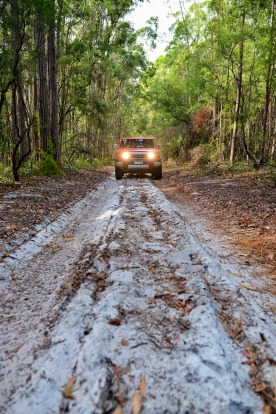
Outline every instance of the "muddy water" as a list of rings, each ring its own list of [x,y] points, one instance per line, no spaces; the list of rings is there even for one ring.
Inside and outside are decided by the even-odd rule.
[[[18,413],[111,413],[120,406],[125,414],[140,407],[143,413],[260,413],[265,403],[253,389],[251,380],[259,385],[264,380],[273,387],[276,354],[275,321],[269,309],[264,308],[263,303],[276,304],[273,298],[265,298],[263,293],[241,288],[241,282],[247,283],[236,276],[240,269],[232,270],[232,263],[220,260],[219,255],[203,241],[183,217],[183,212],[168,201],[149,179],[125,179],[117,182],[111,178],[96,191],[92,192],[66,219],[66,223],[58,221],[44,235],[40,234],[6,261],[7,281],[2,291],[1,306],[2,317],[0,363],[1,412]],[[252,357],[258,359],[258,374],[252,370]],[[66,395],[66,383],[73,378],[70,385]]]

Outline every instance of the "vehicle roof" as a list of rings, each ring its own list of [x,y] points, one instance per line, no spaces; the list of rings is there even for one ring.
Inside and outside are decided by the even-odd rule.
[[[153,137],[124,137],[122,138],[121,139],[121,140],[126,139],[134,139],[132,140],[139,139],[155,139],[153,140],[157,139]]]

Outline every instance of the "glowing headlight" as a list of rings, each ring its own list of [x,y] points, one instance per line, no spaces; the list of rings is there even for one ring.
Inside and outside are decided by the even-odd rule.
[[[124,152],[122,155],[122,158],[125,159],[125,160],[129,158],[130,154],[128,152]]]
[[[149,152],[148,154],[148,158],[151,159],[153,159],[155,155],[153,152]]]

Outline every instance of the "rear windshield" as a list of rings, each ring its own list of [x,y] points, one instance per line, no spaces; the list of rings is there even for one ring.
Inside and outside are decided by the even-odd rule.
[[[137,139],[123,139],[121,142],[120,147],[123,148],[154,148],[156,147],[155,140],[153,139],[146,139],[141,138]]]

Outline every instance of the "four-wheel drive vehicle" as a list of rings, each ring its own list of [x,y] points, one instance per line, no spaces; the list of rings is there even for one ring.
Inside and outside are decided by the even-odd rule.
[[[162,179],[162,161],[160,151],[156,139],[152,138],[130,137],[132,138],[121,138],[119,145],[118,145],[115,157],[115,176],[117,180],[121,179],[125,173],[150,173],[156,179]]]

